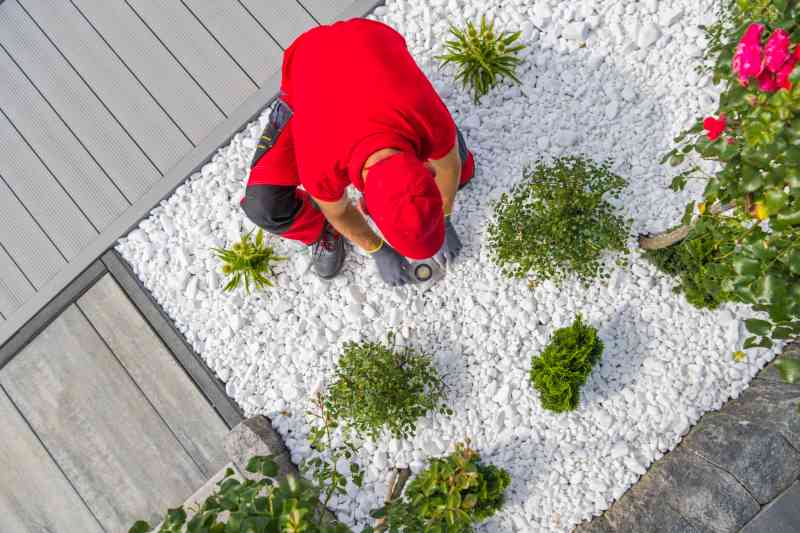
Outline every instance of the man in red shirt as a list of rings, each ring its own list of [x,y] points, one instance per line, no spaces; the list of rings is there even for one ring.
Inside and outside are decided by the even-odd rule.
[[[409,260],[434,258],[442,267],[459,255],[462,245],[450,219],[456,192],[474,176],[474,161],[443,102],[411,56],[401,35],[384,24],[364,19],[355,19],[313,29],[300,36],[285,52],[282,70],[281,97],[275,106],[254,157],[242,207],[248,217],[265,230],[313,246],[313,269],[323,278],[333,278],[341,269],[345,255],[343,236],[372,256],[384,281],[394,286],[410,282]],[[364,209],[358,210],[348,199],[345,188],[351,184],[363,194]],[[367,211],[383,236],[376,235],[362,215]]]

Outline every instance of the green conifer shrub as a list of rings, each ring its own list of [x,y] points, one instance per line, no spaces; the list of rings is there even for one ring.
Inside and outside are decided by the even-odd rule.
[[[580,388],[585,384],[593,366],[600,361],[604,347],[603,342],[598,337],[596,329],[584,323],[582,317],[578,315],[572,325],[555,331],[552,338],[541,354],[533,357],[530,378],[534,387],[539,393],[542,405],[545,409],[555,412],[564,412],[576,409],[580,400]]]

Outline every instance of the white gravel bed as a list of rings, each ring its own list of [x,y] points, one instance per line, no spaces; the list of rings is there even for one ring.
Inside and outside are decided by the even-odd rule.
[[[458,264],[430,291],[384,288],[369,259],[352,252],[342,276],[327,284],[308,272],[306,250],[276,239],[270,241],[290,260],[280,265],[276,289],[252,295],[222,293],[219,264],[208,248],[233,243],[250,225],[239,208],[250,159],[266,115],[250,125],[117,246],[120,252],[248,415],[269,415],[298,462],[307,455],[305,412],[311,395],[330,375],[344,340],[385,339],[388,330],[434,356],[448,383],[454,416],[423,419],[414,440],[363,443],[361,461],[368,466],[365,488],[333,503],[342,520],[361,525],[385,494],[386,466],[407,462],[417,471],[427,457],[442,454],[466,436],[486,459],[508,470],[513,478],[506,507],[480,531],[562,532],[604,510],[642,475],[648,466],[677,444],[688,429],[705,412],[738,395],[773,353],[764,350],[748,352],[748,362],[734,363],[730,355],[743,341],[746,308],[730,306],[716,312],[698,311],[670,290],[674,284],[634,253],[629,268],[615,270],[610,283],[584,289],[576,283],[558,289],[547,283],[531,291],[523,281],[504,280],[489,259],[485,231],[492,212],[490,203],[521,178],[523,164],[536,158],[581,153],[599,160],[610,158],[629,183],[619,207],[634,220],[633,232],[660,231],[674,224],[697,188],[679,196],[666,189],[674,171],[657,163],[675,135],[700,113],[714,110],[715,92],[708,79],[694,73],[704,42],[698,24],[709,21],[713,0],[567,1],[391,0],[375,14],[405,35],[410,49],[445,100],[477,158],[478,172],[473,184],[459,195],[454,221],[466,246]],[[476,105],[431,58],[440,53],[448,23],[477,18],[484,12],[504,29],[523,29],[528,48],[520,72],[522,87],[503,86]],[[577,411],[558,415],[543,411],[528,378],[531,356],[540,352],[553,329],[568,325],[578,311],[597,327],[606,346],[602,363],[593,371]]]

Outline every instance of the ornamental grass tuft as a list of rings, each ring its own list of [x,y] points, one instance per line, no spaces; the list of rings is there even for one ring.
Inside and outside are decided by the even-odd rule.
[[[545,409],[555,412],[563,412],[575,410],[580,402],[580,388],[585,384],[593,366],[600,361],[604,347],[603,342],[598,337],[596,329],[584,323],[582,317],[578,315],[572,325],[555,331],[551,340],[540,355],[533,357],[530,378],[534,387],[539,393],[542,405]]]
[[[526,45],[514,44],[521,36],[521,32],[508,33],[510,32],[495,33],[494,20],[488,24],[484,15],[478,29],[471,21],[464,30],[451,26],[450,33],[456,39],[445,42],[444,46],[447,53],[436,58],[443,61],[442,66],[453,63],[458,66],[456,78],[471,93],[476,104],[484,96],[504,79],[508,78],[519,84],[520,80],[516,76],[516,67],[523,61],[517,55]]]
[[[488,228],[488,239],[493,258],[506,276],[514,278],[527,278],[532,286],[549,279],[558,284],[574,274],[582,284],[587,285],[596,278],[607,279],[609,275],[602,256],[606,251],[628,253],[627,244],[631,222],[620,217],[605,197],[618,198],[627,181],[611,172],[609,161],[601,164],[579,157],[570,156],[554,159],[550,164],[541,159],[526,168],[521,182],[495,204],[495,218]],[[617,264],[625,264],[624,258],[619,258]]]
[[[250,288],[251,282],[256,289],[274,286],[272,282],[267,276],[274,276],[273,262],[282,261],[287,258],[275,255],[273,248],[265,245],[264,231],[259,228],[253,240],[251,231],[242,236],[241,240],[229,249],[213,248],[212,250],[217,257],[223,261],[222,271],[229,279],[223,290],[227,292],[234,290],[244,283],[246,293],[250,295]]]
[[[334,383],[327,390],[324,397],[324,406],[332,420],[339,422],[349,431],[353,431],[359,436],[377,439],[384,429],[395,438],[408,438],[414,435],[417,419],[431,412],[436,412],[449,415],[453,412],[445,405],[446,387],[434,365],[431,357],[407,347],[396,349],[394,335],[390,333],[387,344],[374,342],[346,343],[336,371]]]
[[[483,464],[478,453],[469,448],[469,442],[457,444],[454,452],[446,457],[430,459],[427,468],[416,476],[405,489],[403,497],[372,513],[375,518],[386,517],[389,531],[399,531],[464,533],[474,531],[473,527],[494,515],[503,505],[505,492],[511,481],[509,474],[496,466]]]

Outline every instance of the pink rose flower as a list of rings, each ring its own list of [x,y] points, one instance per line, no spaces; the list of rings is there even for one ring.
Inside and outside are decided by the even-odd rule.
[[[762,92],[773,93],[777,91],[780,87],[776,79],[774,74],[766,70],[765,69],[757,79],[759,88]]]
[[[764,51],[765,65],[768,70],[774,73],[778,73],[791,56],[789,49],[790,45],[790,38],[788,33],[782,29],[777,29],[772,33],[765,46]]]
[[[763,72],[762,49],[760,41],[764,26],[760,24],[751,24],[748,28],[737,46],[732,65],[733,70],[738,74],[740,83],[744,86],[748,85],[750,77],[757,77]]]
[[[798,62],[798,60],[795,56],[791,56],[776,74],[776,81],[780,88],[789,90],[792,88],[792,84],[789,78]]]
[[[706,131],[708,139],[713,142],[719,138],[726,128],[726,118],[724,114],[720,114],[719,119],[712,117],[708,117],[704,119],[703,126]]]

